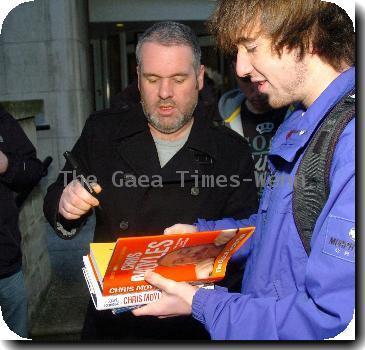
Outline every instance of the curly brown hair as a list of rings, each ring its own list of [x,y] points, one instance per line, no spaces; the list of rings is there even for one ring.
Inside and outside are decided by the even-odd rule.
[[[261,32],[271,36],[273,48],[280,56],[285,46],[289,49],[299,49],[300,59],[312,48],[315,54],[339,72],[344,65],[352,66],[355,62],[355,35],[352,22],[346,12],[340,7],[330,2],[318,0],[220,0],[208,23],[209,30],[216,38],[218,47],[222,49],[226,54],[233,55],[237,50],[237,43],[258,24]]]

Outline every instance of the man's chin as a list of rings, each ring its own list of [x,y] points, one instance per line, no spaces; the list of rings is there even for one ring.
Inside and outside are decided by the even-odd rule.
[[[172,134],[180,130],[184,125],[180,127],[170,127],[158,125],[151,124],[153,128],[162,133],[168,135],[168,134]]]
[[[191,119],[182,121],[176,119],[174,123],[166,123],[166,119],[165,121],[163,117],[158,117],[160,118],[153,118],[149,119],[149,123],[158,131],[164,134],[172,134],[179,131],[181,129],[187,124],[188,124]],[[157,119],[158,121],[155,120]]]

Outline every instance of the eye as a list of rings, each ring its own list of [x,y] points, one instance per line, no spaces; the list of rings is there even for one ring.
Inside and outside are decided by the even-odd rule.
[[[148,83],[153,84],[157,82],[157,79],[156,78],[148,77],[150,78],[146,78],[148,82]]]
[[[174,81],[175,83],[180,84],[184,83],[185,79],[183,78],[175,78]]]
[[[254,46],[252,47],[246,47],[246,51],[249,53],[251,53],[255,52],[255,51],[257,47],[258,46]]]

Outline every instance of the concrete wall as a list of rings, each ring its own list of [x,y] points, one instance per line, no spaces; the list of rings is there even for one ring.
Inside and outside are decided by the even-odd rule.
[[[0,101],[43,100],[44,110],[39,112],[44,114],[45,121],[50,125],[50,130],[46,130],[37,132],[38,152],[40,158],[50,155],[54,158],[49,179],[54,179],[64,161],[62,157],[63,151],[71,147],[80,133],[85,121],[91,110],[91,99],[88,30],[88,19],[87,0],[37,0],[22,4],[11,11],[5,20],[0,38]]]
[[[46,239],[46,225],[42,209],[43,202],[42,197],[48,184],[53,181],[64,162],[62,155],[65,149],[70,149],[81,132],[83,125],[91,110],[91,99],[88,32],[88,17],[87,0],[37,0],[22,4],[12,10],[4,21],[0,41],[0,103],[6,101],[8,106],[15,106],[13,111],[14,117],[21,118],[36,114],[44,118],[45,123],[50,124],[50,130],[35,131],[33,122],[28,119],[21,121],[22,125],[37,149],[38,157],[42,160],[50,154],[54,159],[48,177],[31,193],[20,214],[20,226],[23,236],[23,258],[26,282],[30,299],[30,307],[29,312],[31,321],[50,281],[51,272]]]
[[[216,1],[208,0],[136,0],[89,0],[89,4],[90,22],[94,23],[101,22],[136,21],[186,20],[206,20],[212,12],[216,5]]]

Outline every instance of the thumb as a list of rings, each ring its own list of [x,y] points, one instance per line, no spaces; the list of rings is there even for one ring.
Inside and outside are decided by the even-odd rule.
[[[93,189],[97,194],[101,192],[102,190],[101,186],[99,184],[95,183],[91,183],[91,185]]]
[[[147,271],[144,276],[145,281],[161,290],[166,292],[170,294],[176,293],[178,287],[176,282],[170,279],[168,279],[156,273],[151,271]]]

